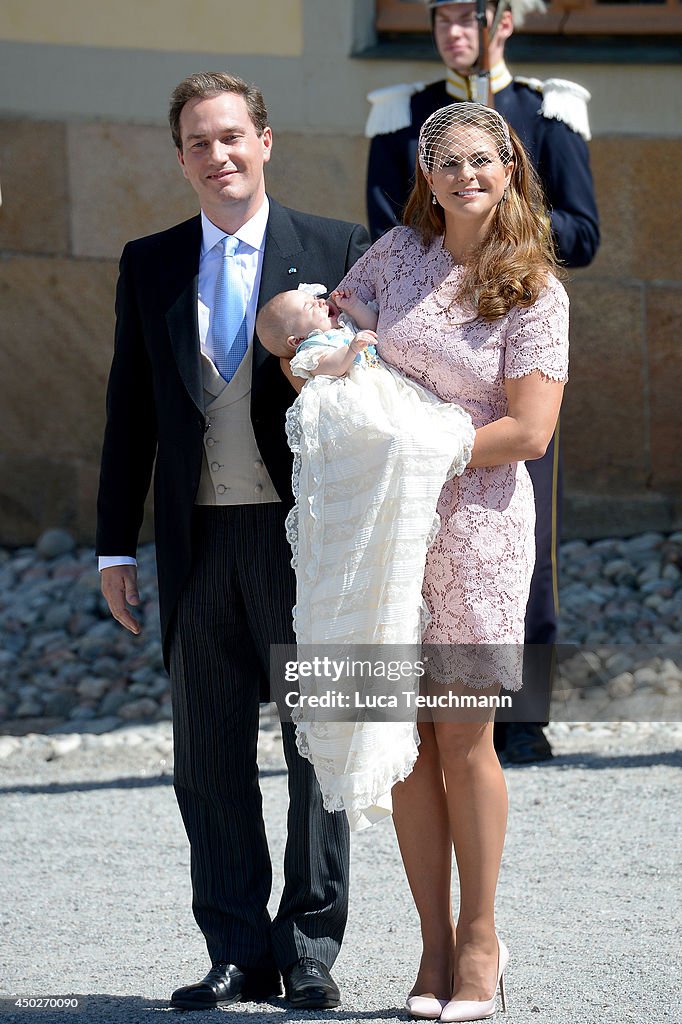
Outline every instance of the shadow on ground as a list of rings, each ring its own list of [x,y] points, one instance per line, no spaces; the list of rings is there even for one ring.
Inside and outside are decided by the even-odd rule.
[[[65,1010],[35,1009],[17,1007],[15,1003],[19,996],[0,997],[0,1008],[3,1024],[80,1024],[84,1021],[123,1024],[144,1021],[151,1023],[162,1015],[175,1021],[207,1020],[206,1011],[186,1011],[173,1009],[167,1000],[152,1000],[134,996],[119,996],[107,994],[93,994],[62,998],[78,998],[78,1007]],[[294,1010],[281,998],[258,1004],[235,1004],[215,1009],[210,1018],[214,1020],[217,1013],[229,1014],[235,1023],[257,1016],[259,1022],[290,1020],[305,1021],[309,1024],[320,1022],[361,1020],[372,1021],[408,1019],[406,1012],[396,1006],[358,1011],[340,1009],[322,1012]]]
[[[0,795],[19,795],[60,794],[74,792],[87,792],[117,789],[143,789],[172,786],[173,778],[171,774],[163,774],[152,777],[120,777],[106,780],[60,783],[30,784],[19,784],[11,786],[0,786]],[[286,768],[260,770],[259,775],[260,779],[285,776]]]
[[[544,762],[540,765],[521,765],[505,764],[505,769],[509,771],[522,771],[537,767],[558,769],[574,767],[596,770],[605,770],[617,768],[627,769],[651,767],[660,765],[671,767],[682,768],[682,750],[626,755],[603,755],[596,753],[588,752],[557,755],[549,762]]]

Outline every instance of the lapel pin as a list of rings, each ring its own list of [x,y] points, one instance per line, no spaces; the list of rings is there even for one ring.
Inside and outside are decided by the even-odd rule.
[[[297,267],[293,266],[288,269],[288,274],[291,275],[297,272]]]

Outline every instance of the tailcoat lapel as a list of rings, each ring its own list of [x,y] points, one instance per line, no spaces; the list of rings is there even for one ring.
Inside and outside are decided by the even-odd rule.
[[[190,396],[200,412],[204,414],[204,400],[201,370],[200,345],[198,325],[198,280],[201,239],[201,218],[198,216],[182,225],[183,231],[178,232],[177,243],[169,254],[168,264],[164,268],[166,276],[166,319],[174,355],[181,378]]]
[[[298,270],[298,258],[304,250],[303,244],[285,208],[269,197],[270,208],[269,212],[258,304],[258,310],[275,295],[282,291],[297,288],[301,279]],[[254,337],[254,373],[268,357],[268,352],[263,347],[257,337]]]
[[[175,359],[183,382],[195,405],[203,414],[204,404],[198,325],[198,279],[201,242],[201,219],[200,215],[184,224],[165,267],[166,319]],[[258,302],[259,309],[277,293],[297,287],[301,279],[298,267],[299,258],[304,251],[304,246],[285,208],[271,198]],[[254,357],[253,368],[254,374],[269,356],[256,337],[254,341]]]

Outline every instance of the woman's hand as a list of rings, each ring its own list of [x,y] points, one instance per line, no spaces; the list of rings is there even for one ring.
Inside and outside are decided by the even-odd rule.
[[[537,371],[520,378],[505,378],[505,388],[508,404],[508,415],[477,429],[472,457],[467,468],[496,466],[513,462],[538,459],[544,455],[555,430],[564,390],[564,383],[551,380]]]

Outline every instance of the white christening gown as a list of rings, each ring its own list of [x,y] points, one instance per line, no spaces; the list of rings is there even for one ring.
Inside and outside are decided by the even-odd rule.
[[[286,523],[297,581],[294,625],[300,658],[310,658],[312,647],[346,652],[358,645],[391,645],[418,647],[429,615],[421,594],[427,551],[439,528],[436,506],[445,481],[462,473],[471,456],[475,433],[470,416],[457,405],[442,401],[365,350],[344,377],[310,376],[321,355],[350,342],[356,331],[351,321],[340,329],[310,336],[290,363],[294,375],[309,378],[287,415],[287,434],[294,457],[293,484],[295,503]],[[409,774],[416,760],[418,738],[414,715],[391,721],[338,720],[343,715],[295,709],[298,751],[313,764],[327,811],[345,810],[352,830],[363,829],[391,813],[391,787]],[[357,691],[358,680],[350,673],[333,685]],[[401,677],[398,690],[416,689],[418,679]],[[312,693],[320,683],[301,680],[301,693]],[[392,660],[399,646],[373,654]]]

